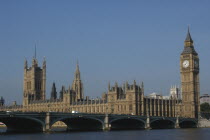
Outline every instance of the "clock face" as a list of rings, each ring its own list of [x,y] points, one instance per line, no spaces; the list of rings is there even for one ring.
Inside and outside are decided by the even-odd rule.
[[[184,60],[183,63],[183,67],[186,68],[189,66],[189,61],[188,60]]]
[[[195,68],[198,68],[199,64],[198,66],[198,61],[196,60],[195,59],[194,64]]]

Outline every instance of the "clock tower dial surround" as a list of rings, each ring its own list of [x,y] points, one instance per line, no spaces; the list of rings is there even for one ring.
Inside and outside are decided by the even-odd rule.
[[[187,36],[185,40],[185,44],[183,52],[181,53],[180,60],[180,66],[181,82],[182,90],[181,88],[182,94],[182,102],[181,117],[196,118],[198,118],[198,112],[200,111],[199,102],[200,91],[199,82],[199,58],[197,53],[194,48],[193,41],[190,34],[189,29],[188,30]]]

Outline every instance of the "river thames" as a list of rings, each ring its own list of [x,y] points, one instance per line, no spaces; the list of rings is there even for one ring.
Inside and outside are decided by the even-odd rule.
[[[210,128],[204,128],[184,129],[166,129],[146,130],[139,130],[119,131],[108,131],[102,132],[104,131],[88,132],[64,132],[44,133],[36,133],[18,134],[14,134],[2,132],[6,129],[0,127],[0,140],[62,140],[92,140],[119,140],[117,139],[124,140],[175,140],[209,140],[210,138]]]

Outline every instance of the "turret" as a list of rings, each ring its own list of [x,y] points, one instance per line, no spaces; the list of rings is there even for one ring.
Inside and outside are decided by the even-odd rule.
[[[41,88],[42,92],[41,90],[42,94],[43,95],[41,95],[43,100],[45,100],[46,96],[45,98],[46,94],[45,95],[46,91],[46,60],[45,56],[43,61],[42,68],[42,90]]]
[[[44,57],[42,68],[45,69],[46,69],[46,58]]]
[[[26,59],[25,58],[24,67],[24,74],[23,91],[23,105],[27,105],[28,104],[28,100],[45,100],[46,84],[46,60],[44,60],[42,68],[38,66],[38,62],[35,56],[37,55],[35,55],[32,60],[32,66],[29,68],[28,69],[28,64]]]
[[[53,83],[51,93],[51,98],[49,99],[53,100],[56,100],[57,99],[57,95],[55,83]]]
[[[2,96],[0,99],[0,106],[3,106],[5,102],[4,98]]]
[[[115,89],[116,91],[118,87],[118,83],[116,82],[115,82]]]
[[[110,82],[109,80],[108,87],[108,91],[110,91]]]
[[[60,97],[59,97],[62,101],[63,99],[63,95],[65,91],[65,87],[63,85],[60,92]]]
[[[136,81],[134,79],[134,86],[136,86]]]
[[[136,90],[136,81],[134,79],[133,86],[133,90]]]
[[[127,84],[123,83],[123,88],[122,88],[125,95],[126,91],[126,85]]]
[[[69,86],[68,91],[70,94],[71,89],[70,85]]]
[[[26,59],[25,57],[24,68],[26,71],[28,67],[28,64]]]
[[[128,81],[126,81],[125,85],[125,89],[128,90]]]
[[[33,68],[38,67],[38,62],[36,58],[33,58],[32,61],[32,66]]]
[[[141,89],[143,95],[144,93],[144,83],[142,81],[141,85]]]

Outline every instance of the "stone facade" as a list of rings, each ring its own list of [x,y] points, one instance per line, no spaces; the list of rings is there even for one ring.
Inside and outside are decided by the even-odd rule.
[[[28,63],[26,59],[25,61],[24,68],[24,75],[23,92],[23,105],[25,106],[29,104],[29,101],[34,100],[45,100],[46,84],[46,62],[44,59],[42,68],[38,66],[38,62],[36,58],[34,57],[32,61],[32,65],[29,69],[28,67]]]
[[[60,92],[59,91],[60,96],[58,98],[56,88],[54,83],[52,87],[51,98],[49,101],[45,99],[46,80],[46,61],[44,60],[42,68],[38,66],[39,65],[35,57],[32,62],[32,66],[28,69],[27,61],[25,61],[24,74],[24,87],[23,106],[5,107],[0,110],[8,110],[30,112],[72,112],[104,114],[106,113],[111,114],[123,114],[138,115],[147,116],[180,117],[185,117],[196,118],[199,110],[199,103],[198,99],[199,95],[199,69],[198,56],[194,49],[193,45],[192,40],[188,31],[187,37],[185,41],[185,45],[183,53],[181,54],[180,65],[181,72],[182,92],[182,101],[178,93],[179,92],[177,88],[170,89],[172,95],[167,98],[161,97],[155,98],[152,96],[144,96],[144,86],[143,82],[138,85],[134,80],[132,84],[125,83],[122,87],[115,83],[113,87],[108,83],[108,92],[103,94],[101,98],[93,99],[89,99],[89,97],[84,97],[84,93],[82,80],[80,75],[79,64],[77,63],[75,75],[72,86],[67,89],[63,86]]]

